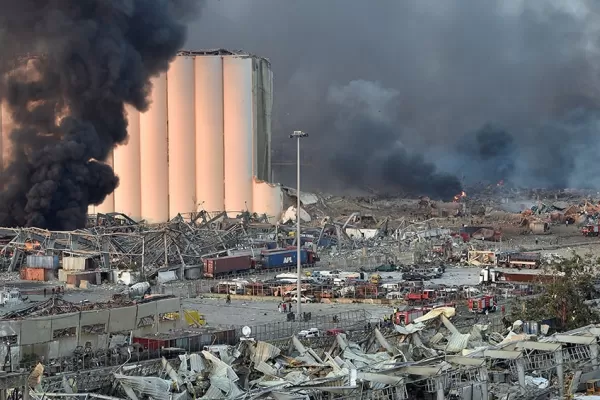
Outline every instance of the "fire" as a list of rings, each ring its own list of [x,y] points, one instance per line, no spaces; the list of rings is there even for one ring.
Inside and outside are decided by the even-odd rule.
[[[454,202],[459,202],[461,199],[466,197],[467,195],[465,191],[461,191],[461,193],[454,196],[453,201]]]

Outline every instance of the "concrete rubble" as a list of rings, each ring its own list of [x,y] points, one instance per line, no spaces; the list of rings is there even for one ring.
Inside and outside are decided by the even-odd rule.
[[[113,384],[108,391],[111,399],[120,398],[135,400],[150,398],[162,400],[179,399],[314,399],[335,398],[352,399],[381,398],[408,399],[484,399],[495,398],[510,399],[562,398],[585,389],[585,381],[600,378],[598,340],[600,336],[600,326],[588,326],[566,333],[547,335],[548,327],[541,326],[539,335],[525,334],[521,320],[509,325],[503,332],[492,331],[487,321],[460,327],[453,308],[447,307],[433,310],[407,325],[377,324],[359,331],[341,332],[309,339],[293,336],[289,340],[270,343],[254,340],[248,331],[236,346],[208,346],[200,353],[182,354],[172,359],[162,358],[161,372],[156,376],[131,376],[127,363],[111,373]],[[44,382],[38,367],[30,377],[32,397],[42,398]]]

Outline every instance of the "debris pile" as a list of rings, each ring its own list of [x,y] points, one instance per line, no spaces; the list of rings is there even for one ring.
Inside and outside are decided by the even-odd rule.
[[[176,355],[172,359],[162,358],[154,372],[141,375],[135,364],[99,372],[112,378],[105,383],[105,390],[118,398],[130,399],[151,398],[163,400],[260,398],[271,399],[320,399],[326,396],[352,399],[369,398],[419,399],[426,398],[487,399],[489,394],[510,400],[535,398],[554,395],[564,397],[585,389],[586,382],[600,378],[599,340],[600,326],[591,325],[573,331],[553,334],[550,325],[518,321],[511,324],[504,319],[500,327],[486,317],[479,321],[462,321],[454,308],[444,307],[433,310],[405,325],[386,322],[351,332],[336,331],[330,335],[305,338],[292,337],[286,342],[278,341],[271,343],[253,339],[247,330],[236,346],[220,345],[208,346],[198,353]],[[39,364],[31,378],[32,396],[41,399],[42,393],[54,398],[59,393],[44,393],[46,378],[41,377]],[[61,386],[71,394],[79,388],[77,395],[85,396],[85,387],[79,384],[80,373],[58,377],[73,384]]]

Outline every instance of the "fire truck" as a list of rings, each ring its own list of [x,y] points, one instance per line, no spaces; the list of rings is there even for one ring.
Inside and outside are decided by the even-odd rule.
[[[587,225],[583,227],[581,231],[583,236],[587,236],[590,237],[595,236],[599,236],[600,232],[600,226],[598,225]]]
[[[422,290],[419,288],[413,288],[410,292],[406,294],[405,299],[409,304],[429,302],[435,300],[437,296],[435,290],[428,289]]]
[[[410,309],[402,311],[397,311],[393,316],[393,320],[392,320],[395,325],[407,325],[413,323],[415,319],[419,318],[426,314],[426,311],[421,308],[413,308],[415,309]]]
[[[538,269],[541,265],[541,253],[537,252],[517,252],[515,253],[499,253],[497,257],[497,265],[503,268]]]
[[[468,308],[470,312],[478,314],[487,314],[490,312],[497,312],[497,304],[493,296],[484,295],[479,297],[470,298],[468,302]]]

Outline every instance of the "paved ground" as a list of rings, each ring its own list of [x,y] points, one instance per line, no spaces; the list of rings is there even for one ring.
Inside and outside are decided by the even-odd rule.
[[[257,325],[275,322],[286,322],[286,314],[277,312],[277,301],[270,302],[264,301],[246,301],[232,300],[231,305],[226,305],[224,299],[205,299],[194,299],[184,300],[184,307],[188,309],[193,309],[197,310],[205,315],[209,326],[220,327],[248,325]],[[304,304],[301,311],[304,312],[311,312],[313,316],[334,314],[358,309],[365,310],[374,318],[379,318],[391,312],[391,307],[389,306],[362,304]],[[292,311],[295,312],[295,303]]]

